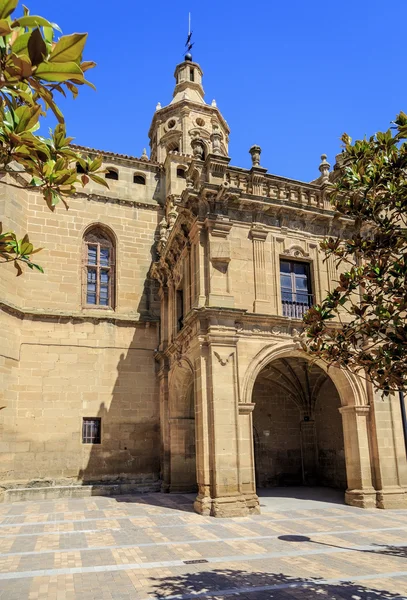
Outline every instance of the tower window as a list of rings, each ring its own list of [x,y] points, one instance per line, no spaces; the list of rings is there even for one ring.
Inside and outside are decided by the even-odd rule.
[[[133,183],[136,184],[141,185],[145,185],[146,181],[144,176],[138,174],[134,174],[133,179]]]
[[[185,179],[186,177],[186,170],[182,167],[178,167],[176,173],[178,178],[182,178]]]
[[[118,171],[114,169],[107,169],[105,176],[106,179],[114,180],[118,180],[119,178]]]
[[[301,319],[313,303],[313,299],[311,287],[310,268],[308,263],[296,261],[280,260],[280,279],[283,310],[283,316],[294,318]]]
[[[115,279],[114,244],[110,236],[99,225],[91,229],[85,234],[84,241],[84,278],[83,285],[84,291],[83,304],[88,307],[93,306],[103,308],[114,308],[114,281]]]
[[[195,81],[194,74],[194,69],[192,68],[190,68],[190,81],[193,82]]]

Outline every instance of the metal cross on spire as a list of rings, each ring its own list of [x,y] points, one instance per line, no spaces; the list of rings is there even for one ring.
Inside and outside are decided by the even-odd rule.
[[[188,34],[187,39],[185,45],[187,54],[188,53],[191,51],[191,50],[195,42],[191,42],[193,31],[191,31],[191,14],[189,11],[188,18]]]

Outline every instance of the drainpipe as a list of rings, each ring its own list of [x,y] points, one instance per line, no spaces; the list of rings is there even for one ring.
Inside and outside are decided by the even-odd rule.
[[[404,392],[401,390],[399,390],[400,405],[402,418],[402,423],[403,429],[406,454],[407,456],[407,423],[406,408],[404,398]]]

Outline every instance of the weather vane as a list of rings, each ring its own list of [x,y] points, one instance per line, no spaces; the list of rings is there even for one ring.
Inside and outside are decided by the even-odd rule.
[[[187,39],[185,44],[187,55],[191,50],[194,45],[195,41],[191,43],[192,34],[194,33],[191,30],[191,13],[189,13],[188,16],[188,34]],[[192,56],[190,56],[188,60],[192,60]]]

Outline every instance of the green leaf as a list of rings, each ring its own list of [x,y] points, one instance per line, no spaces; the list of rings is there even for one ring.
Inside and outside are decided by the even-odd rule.
[[[19,0],[0,0],[0,19],[4,19],[8,17],[15,9],[17,7],[18,1]]]
[[[74,62],[56,63],[58,62],[50,63],[44,62],[39,64],[35,72],[35,77],[46,81],[57,82],[62,82],[70,80],[83,81],[83,74],[81,68]]]
[[[11,31],[10,26],[7,20],[5,19],[0,19],[0,36],[4,36],[9,34]]]
[[[30,38],[31,34],[30,32],[26,33],[23,33],[18,36],[15,40],[12,45],[12,49],[14,53],[18,55],[19,54],[23,53],[28,55],[28,42]]]
[[[98,183],[103,186],[109,188],[107,181],[99,176],[92,173],[88,173],[90,179],[95,182]]]
[[[59,194],[53,190],[51,190],[51,196],[52,200],[51,201],[51,205],[53,206],[57,205],[60,201],[60,199],[61,199]]]
[[[87,38],[87,33],[82,34],[76,33],[70,35],[61,37],[53,49],[49,58],[49,62],[57,62],[61,63],[71,61],[76,62],[80,60]]]
[[[40,16],[32,15],[27,15],[29,16],[24,16],[12,22],[11,26],[12,28],[19,27],[32,27],[32,28],[40,26],[51,27],[60,31],[60,28],[54,23],[49,22],[48,20]]]
[[[31,34],[27,45],[28,49],[29,57],[33,66],[39,65],[44,59],[47,54],[47,48],[40,31],[37,27]]]
[[[36,105],[33,107],[21,106],[16,109],[15,114],[18,120],[18,123],[15,129],[15,133],[20,133],[31,130],[37,123],[42,109],[40,105]]]
[[[25,243],[21,245],[20,252],[23,255],[30,255],[33,250],[34,249],[32,244],[29,242],[25,242]]]

